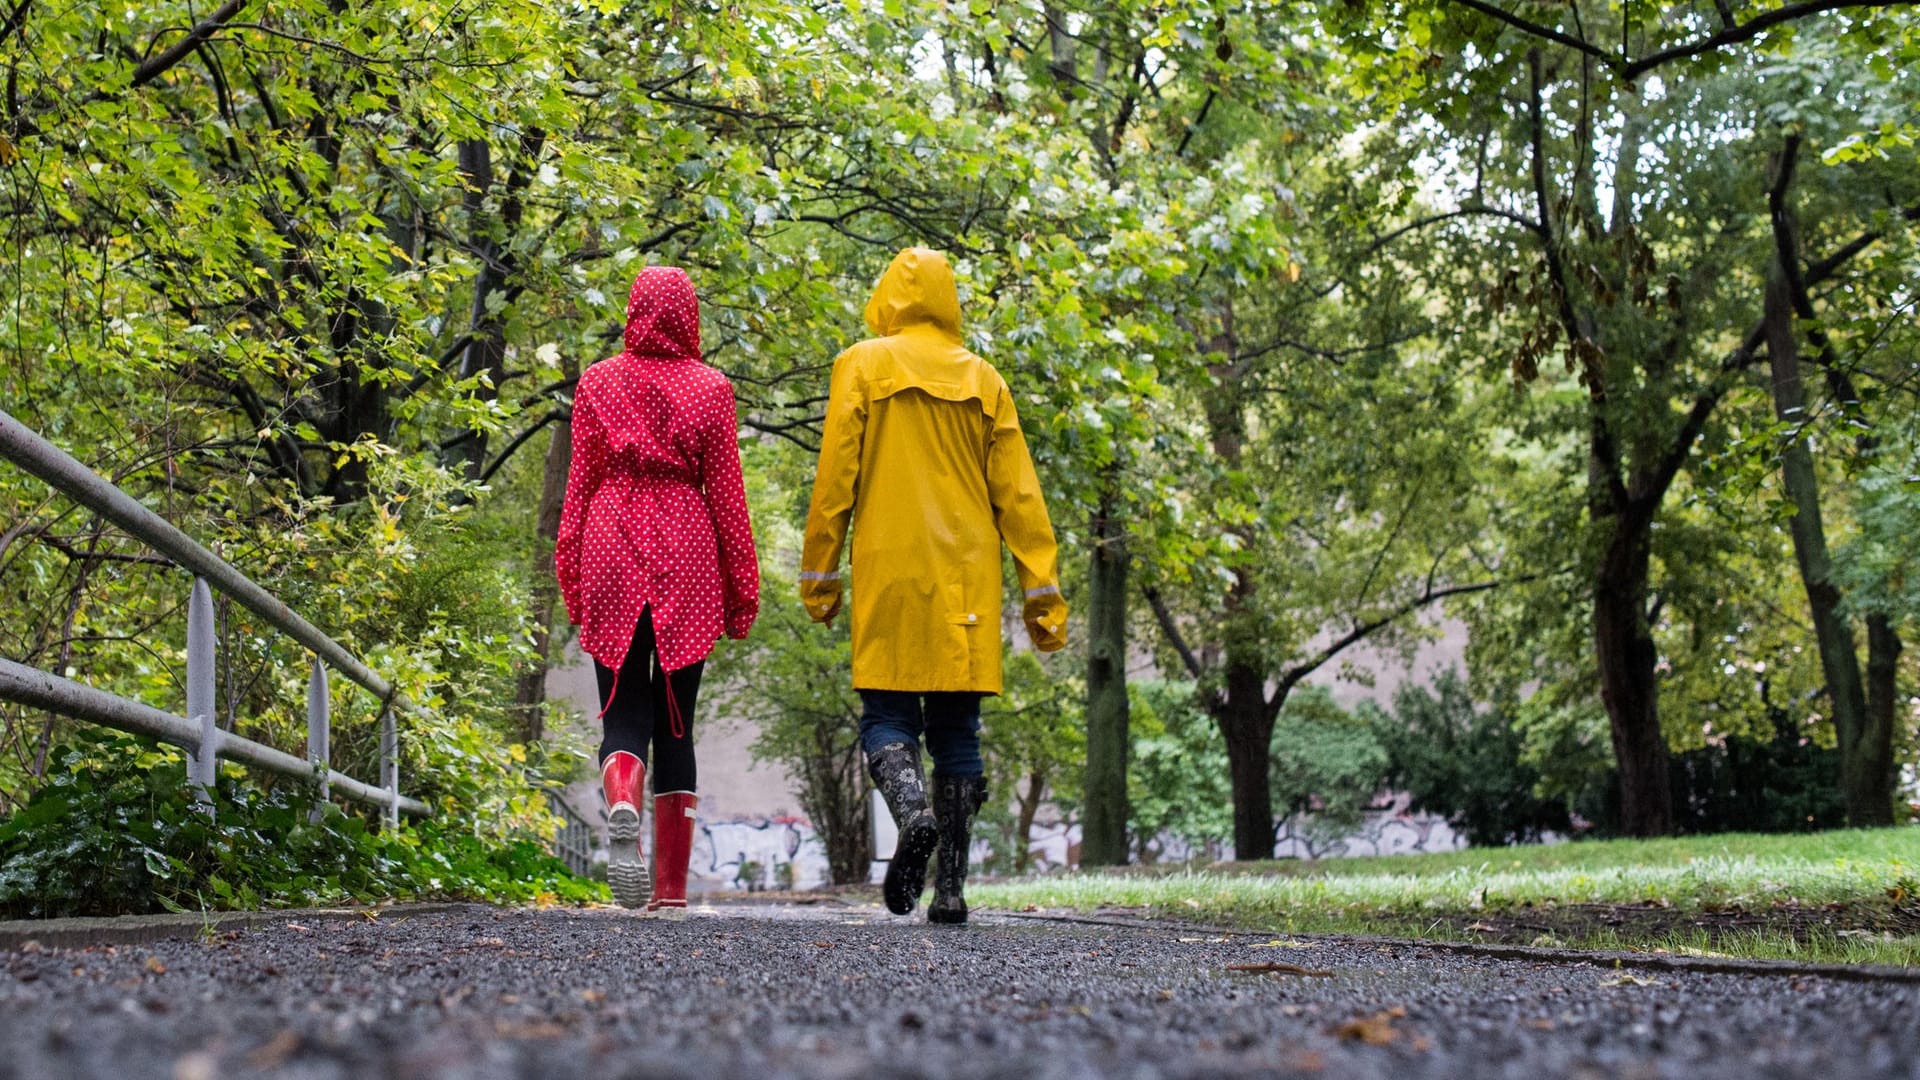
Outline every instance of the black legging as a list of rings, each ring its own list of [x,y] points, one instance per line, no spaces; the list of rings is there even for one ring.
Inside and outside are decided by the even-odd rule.
[[[595,669],[602,708],[603,738],[598,752],[601,763],[618,750],[633,753],[644,763],[649,761],[649,742],[655,751],[652,767],[654,792],[696,791],[697,776],[691,724],[705,661],[671,672],[670,681],[680,720],[677,733],[667,698],[667,683],[660,669],[651,614],[644,610],[617,680],[614,671],[596,660]]]

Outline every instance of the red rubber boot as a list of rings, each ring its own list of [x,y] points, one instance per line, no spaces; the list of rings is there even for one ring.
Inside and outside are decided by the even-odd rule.
[[[646,907],[649,912],[666,919],[684,919],[687,908],[686,890],[698,799],[693,792],[670,792],[655,796],[654,821],[655,884],[653,898]]]
[[[641,826],[640,806],[647,767],[632,752],[616,751],[602,765],[603,792],[608,808],[609,883],[617,905],[635,910],[644,906],[649,887],[648,869],[639,849]]]

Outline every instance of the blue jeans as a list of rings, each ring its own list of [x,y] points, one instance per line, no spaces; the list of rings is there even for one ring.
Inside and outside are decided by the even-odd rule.
[[[945,692],[919,693],[899,691],[860,690],[864,709],[860,724],[861,746],[869,753],[896,742],[916,747],[923,736],[935,776],[975,777],[984,775],[984,764],[980,752],[980,704],[983,694],[972,692]]]

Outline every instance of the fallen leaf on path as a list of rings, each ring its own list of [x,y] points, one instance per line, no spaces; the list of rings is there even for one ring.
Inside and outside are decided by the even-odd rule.
[[[1334,1028],[1332,1033],[1344,1040],[1365,1042],[1369,1045],[1382,1046],[1390,1044],[1397,1040],[1400,1033],[1393,1025],[1394,1021],[1406,1016],[1404,1008],[1396,1007],[1391,1009],[1349,1021]]]
[[[1312,942],[1278,939],[1274,939],[1267,942],[1250,944],[1249,948],[1282,948],[1301,949],[1317,947],[1318,943]]]
[[[282,1065],[301,1045],[302,1037],[298,1032],[291,1029],[285,1029],[254,1051],[249,1057],[249,1062],[254,1068],[262,1070],[273,1070]]]
[[[816,947],[829,949],[838,947],[833,943],[822,940],[817,940],[811,943]]]
[[[1285,963],[1258,963],[1256,964],[1238,964],[1228,965],[1228,970],[1237,972],[1256,973],[1289,974],[1310,977],[1334,977],[1335,972],[1328,970],[1316,970]]]
[[[1477,921],[1463,928],[1469,932],[1498,932],[1498,927],[1482,922]]]
[[[1191,897],[1182,899],[1183,904],[1191,908],[1197,909],[1201,907],[1200,903]]]
[[[288,922],[285,926],[289,929],[301,932],[310,932],[310,928],[300,924],[292,922]]]
[[[1605,987],[1634,986],[1639,987],[1660,985],[1660,980],[1641,977],[1630,974],[1622,974],[1618,978],[1600,983],[1600,986]]]
[[[146,969],[150,972],[157,975],[166,973],[168,969],[164,963],[159,960],[157,956],[149,956],[146,960],[145,965]]]
[[[585,1002],[591,1004],[600,1002],[604,1000],[606,996],[603,991],[596,989],[583,989],[578,992],[578,996]]]
[[[495,1023],[496,1033],[499,1037],[509,1039],[552,1039],[564,1037],[568,1032],[562,1025],[549,1021],[530,1023],[522,1023],[500,1020]]]

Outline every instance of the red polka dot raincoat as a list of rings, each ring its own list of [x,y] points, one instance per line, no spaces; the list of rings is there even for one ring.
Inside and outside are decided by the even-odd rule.
[[[572,414],[572,463],[555,553],[556,572],[570,620],[580,626],[581,649],[616,671],[624,660],[643,610],[651,608],[662,669],[677,670],[706,658],[721,633],[744,639],[758,612],[758,565],[739,458],[735,400],[730,380],[702,362],[697,302],[691,282],[680,268],[650,267],[639,272],[630,295],[623,353],[589,367],[579,382]]]

